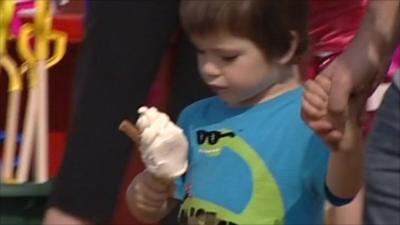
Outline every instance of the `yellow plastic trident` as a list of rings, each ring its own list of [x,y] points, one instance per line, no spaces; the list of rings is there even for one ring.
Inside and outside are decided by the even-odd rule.
[[[0,0],[0,69],[2,66],[7,73],[9,77],[9,91],[14,91],[22,88],[21,80],[18,74],[17,65],[13,59],[8,55],[7,48],[7,42],[10,38],[10,26],[12,19],[14,15],[15,5],[15,1],[5,0]]]
[[[10,37],[10,26],[12,19],[14,15],[15,5],[15,1],[4,0],[0,0],[0,66],[5,68],[4,69],[7,73],[9,77],[9,91],[13,91],[21,89],[22,85],[19,77],[17,69],[17,65],[13,59],[8,55],[7,48],[7,42]]]
[[[9,39],[9,32],[10,24],[14,14],[15,4],[15,2],[13,1],[1,0],[0,3],[0,54],[3,55],[7,52],[6,48],[8,37]]]
[[[17,127],[21,93],[22,87],[22,81],[16,62],[7,54],[7,42],[10,38],[10,25],[14,14],[15,4],[15,0],[0,0],[0,71],[3,67],[8,77],[8,94],[6,120],[6,137],[3,150],[3,162],[1,170],[1,182],[12,182],[13,178],[13,172],[16,147]]]
[[[48,98],[48,87],[47,68],[51,67],[61,60],[66,53],[67,35],[63,32],[52,30],[52,10],[50,1],[46,0],[35,0],[35,7],[37,12],[34,19],[34,24],[24,24],[21,28],[17,43],[18,52],[25,62],[21,68],[21,71],[25,72],[29,69],[29,90],[26,113],[24,121],[23,132],[24,141],[23,141],[20,152],[20,163],[17,171],[16,182],[26,182],[29,174],[30,163],[33,150],[33,144],[35,144],[35,164],[34,177],[36,182],[42,183],[48,181]],[[49,51],[51,43],[54,46],[53,55],[49,58]],[[34,39],[34,49],[31,48],[31,40]]]

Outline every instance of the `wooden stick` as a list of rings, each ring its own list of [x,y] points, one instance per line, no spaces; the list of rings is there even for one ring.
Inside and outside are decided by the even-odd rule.
[[[23,136],[24,138],[21,146],[19,160],[19,166],[17,167],[16,178],[16,182],[21,183],[26,182],[28,179],[31,164],[33,149],[34,133],[35,127],[37,130],[37,120],[36,122],[37,114],[37,92],[36,87],[31,86],[29,90],[28,98],[27,102],[27,106],[25,114],[23,129]]]
[[[16,144],[18,124],[19,109],[20,103],[21,91],[11,91],[9,93],[7,113],[6,128],[6,136],[3,151],[3,165],[1,173],[1,177],[3,182],[8,182],[13,179],[14,169],[14,164],[16,148]]]
[[[138,145],[140,145],[140,141],[141,139],[140,134],[140,130],[134,125],[129,121],[127,120],[123,120],[119,126],[119,130],[126,134],[129,137]]]
[[[46,65],[46,60],[40,60],[37,65],[38,77],[38,118],[37,116],[38,127],[36,146],[34,178],[35,182],[42,183],[48,181],[48,98],[48,75]]]
[[[128,120],[123,120],[120,125],[119,128],[119,130],[123,132],[129,137],[138,145],[140,145],[140,141],[141,139],[140,130]],[[166,177],[160,177],[153,174],[154,178],[157,179],[166,185],[171,183],[172,181],[173,183],[174,178]]]

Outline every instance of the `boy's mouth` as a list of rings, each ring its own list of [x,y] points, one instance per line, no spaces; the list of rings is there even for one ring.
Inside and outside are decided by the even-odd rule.
[[[223,86],[213,85],[208,85],[210,89],[214,91],[215,92],[221,92],[227,90],[228,88]]]

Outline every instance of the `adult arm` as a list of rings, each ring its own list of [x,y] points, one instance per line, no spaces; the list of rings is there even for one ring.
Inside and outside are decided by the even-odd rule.
[[[332,76],[332,89],[329,96],[328,105],[329,118],[334,126],[343,132],[345,116],[345,111],[350,95],[355,94],[370,92],[374,89],[386,73],[390,60],[392,54],[400,38],[400,1],[374,0],[369,2],[368,8],[362,24],[355,37],[344,52],[325,69],[319,75]]]

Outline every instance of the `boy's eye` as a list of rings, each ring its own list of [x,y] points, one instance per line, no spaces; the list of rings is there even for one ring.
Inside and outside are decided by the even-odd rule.
[[[239,55],[235,55],[231,56],[223,56],[221,57],[223,61],[230,62],[235,60],[238,56]]]

